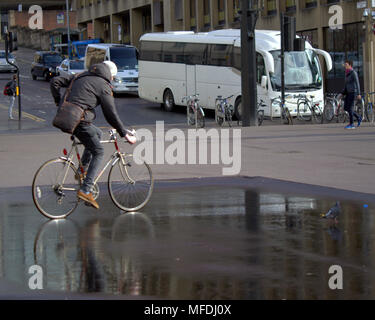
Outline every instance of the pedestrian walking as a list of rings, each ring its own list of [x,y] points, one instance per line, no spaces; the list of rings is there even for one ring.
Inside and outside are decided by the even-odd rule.
[[[354,118],[355,116],[358,122],[358,127],[360,126],[362,121],[362,117],[353,110],[354,106],[355,99],[361,99],[360,90],[360,85],[358,76],[357,72],[353,68],[353,62],[349,60],[346,60],[344,65],[345,69],[345,84],[344,88],[342,92],[345,95],[344,110],[348,112],[349,116],[350,123],[344,129],[355,129],[354,122]]]
[[[15,101],[16,96],[17,80],[17,75],[13,75],[12,80],[5,85],[9,87],[8,95],[9,99],[9,103],[8,116],[10,120],[13,120],[13,109]]]

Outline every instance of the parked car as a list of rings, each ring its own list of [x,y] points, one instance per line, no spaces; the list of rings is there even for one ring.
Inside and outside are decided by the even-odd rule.
[[[58,75],[73,75],[84,71],[84,61],[83,59],[79,60],[80,59],[74,60],[65,59],[56,69],[57,76]]]
[[[60,65],[64,58],[58,53],[51,51],[37,51],[34,56],[34,60],[31,66],[31,74],[34,81],[37,77],[41,77],[48,81],[56,75],[56,67]]]
[[[5,56],[5,52],[4,50],[0,50],[0,72],[17,72],[17,69],[13,66],[7,63]],[[15,57],[10,53],[8,55],[8,60],[12,63],[16,63]]]

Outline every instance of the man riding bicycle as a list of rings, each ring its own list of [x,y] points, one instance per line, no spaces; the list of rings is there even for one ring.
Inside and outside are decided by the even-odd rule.
[[[99,205],[95,200],[92,193],[92,188],[101,163],[104,155],[104,149],[101,142],[102,131],[92,123],[96,117],[95,108],[99,105],[101,105],[104,116],[108,123],[118,131],[119,135],[132,144],[136,143],[135,131],[126,130],[118,114],[115,105],[112,90],[111,82],[117,73],[117,67],[112,61],[106,61],[105,62],[93,65],[88,71],[80,74],[75,78],[71,91],[67,100],[72,103],[82,107],[85,111],[85,115],[83,120],[79,124],[73,133],[80,141],[84,145],[85,149],[82,158],[82,164],[85,169],[84,179],[81,188],[77,194],[78,198],[88,203],[99,210]],[[52,79],[50,85],[51,92],[57,106],[59,105],[61,100],[60,88],[67,88],[73,79],[73,76],[59,76]]]

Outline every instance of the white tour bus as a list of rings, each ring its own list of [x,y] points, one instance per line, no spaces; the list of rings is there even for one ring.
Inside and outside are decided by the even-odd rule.
[[[118,69],[118,73],[113,82],[113,91],[116,93],[138,93],[138,51],[134,46],[115,44],[89,44],[86,49],[85,60],[85,69],[88,70],[91,65],[109,60],[115,63]]]
[[[199,94],[200,102],[204,108],[215,109],[215,98],[220,95],[225,97],[234,95],[231,101],[235,106],[236,115],[241,116],[241,42],[239,29],[216,30],[208,33],[196,33],[188,31],[144,34],[140,39],[139,80],[139,96],[146,100],[163,104],[166,110],[171,111],[175,104],[181,105],[183,95]],[[281,95],[280,31],[259,31],[256,34],[257,67],[256,71],[258,98],[263,100],[267,106],[263,108],[265,116],[274,117],[280,117],[280,108],[278,104],[271,105],[271,100]],[[313,48],[306,41],[306,50],[299,52],[287,52],[285,56],[285,74],[286,94],[292,94],[307,93],[315,96],[314,101],[324,103],[323,90],[322,71],[318,55],[322,55],[325,59],[328,71],[332,69],[332,60],[330,55],[325,51]],[[287,105],[292,115],[296,115],[297,109],[296,100],[290,99],[291,103]]]

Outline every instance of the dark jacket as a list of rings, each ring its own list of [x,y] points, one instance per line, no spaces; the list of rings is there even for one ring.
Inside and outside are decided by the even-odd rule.
[[[9,81],[6,85],[7,86],[9,86],[12,92],[11,96],[15,96],[16,94],[17,81],[13,79],[14,80]]]
[[[101,105],[105,118],[110,125],[118,131],[121,137],[126,136],[126,130],[117,112],[114,101],[111,84],[111,74],[109,69],[105,64],[101,63],[92,66],[89,71],[79,74],[73,84],[70,95],[67,100],[82,107],[87,110],[84,121],[87,122],[91,122],[96,118],[95,107]],[[51,80],[50,85],[51,93],[55,100],[55,103],[59,104],[61,100],[60,88],[67,88],[74,77],[73,75],[68,77],[63,76],[56,77]]]
[[[358,75],[356,71],[352,70],[350,72],[346,74],[345,81],[345,86],[343,91],[342,92],[343,94],[354,93],[355,95],[359,95],[360,93],[360,85]]]

